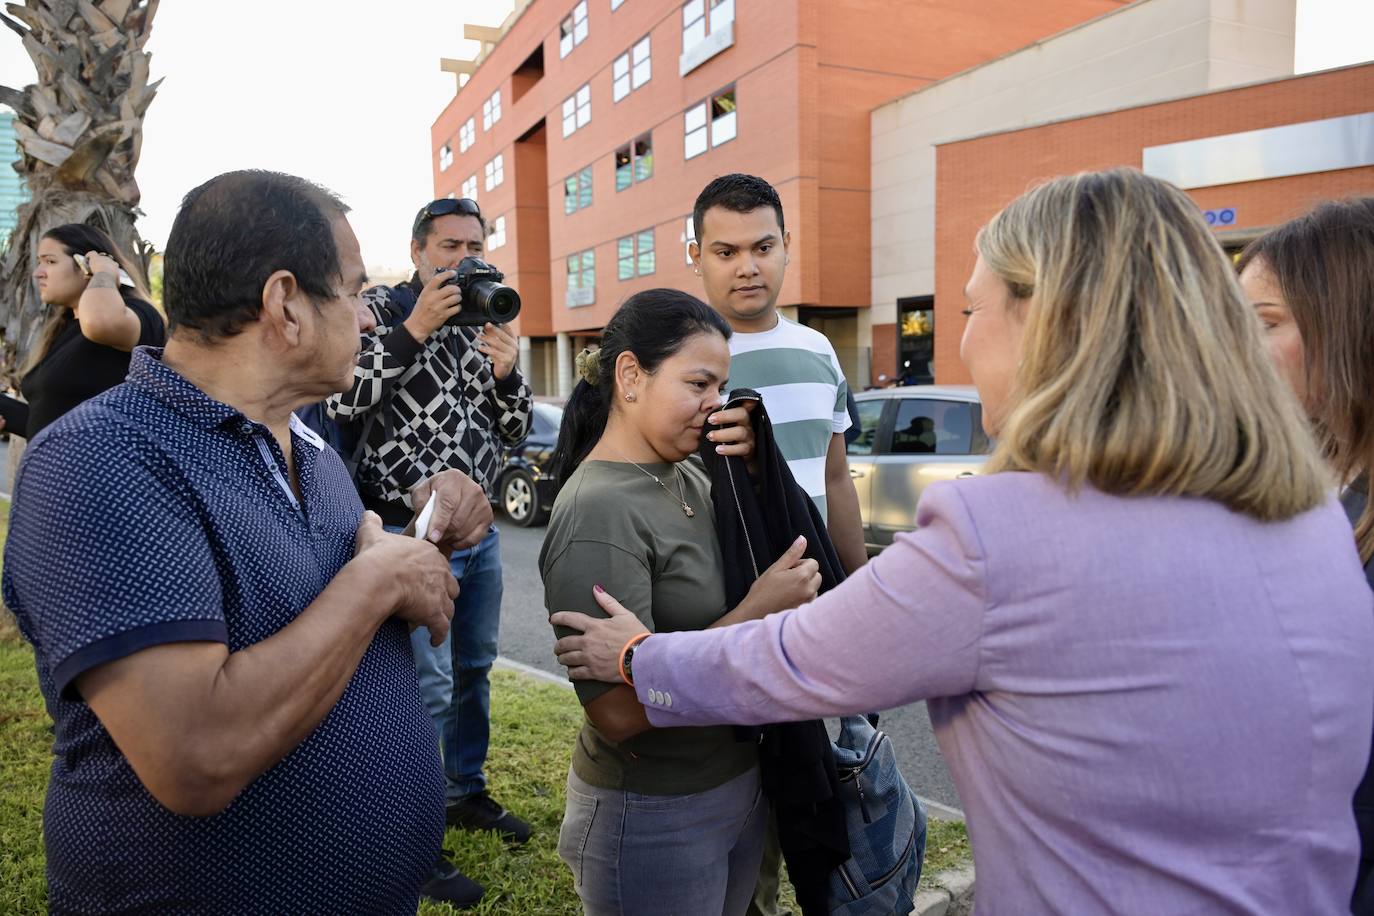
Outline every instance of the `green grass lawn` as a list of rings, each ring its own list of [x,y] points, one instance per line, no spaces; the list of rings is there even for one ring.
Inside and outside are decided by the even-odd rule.
[[[582,711],[570,690],[498,668],[492,675],[492,743],[487,768],[492,794],[531,823],[535,834],[525,847],[508,851],[496,837],[449,830],[445,844],[460,869],[487,886],[487,894],[475,914],[575,916],[581,912],[568,870],[557,857],[557,836],[564,805],[564,787],[573,742],[582,722]],[[0,915],[35,916],[46,912],[41,821],[44,794],[51,760],[49,721],[37,685],[32,651],[10,624],[0,620],[0,783]],[[967,838],[962,823],[931,821],[925,873],[932,874],[968,858]],[[455,912],[451,907],[425,902],[419,912],[428,916]],[[0,545],[9,506],[0,501]]]

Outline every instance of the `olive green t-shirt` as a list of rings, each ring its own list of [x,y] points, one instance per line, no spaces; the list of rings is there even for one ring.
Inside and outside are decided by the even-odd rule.
[[[711,508],[709,477],[697,463],[641,465],[674,492],[671,498],[652,478],[628,462],[584,461],[562,487],[550,520],[540,559],[547,609],[577,611],[604,618],[592,594],[597,583],[636,615],[653,632],[705,629],[727,612],[723,579],[723,563]],[[579,736],[572,763],[576,776],[593,786],[656,795],[695,793],[715,788],[757,764],[756,744],[738,740],[734,726],[655,728],[615,745],[588,720]],[[616,688],[612,684],[578,681],[575,688],[583,705]],[[696,516],[687,518],[677,498],[678,484]]]

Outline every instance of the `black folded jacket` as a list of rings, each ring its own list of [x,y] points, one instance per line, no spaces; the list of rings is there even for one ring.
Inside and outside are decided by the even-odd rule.
[[[816,505],[795,481],[777,445],[761,395],[750,389],[732,390],[727,408],[755,401],[751,417],[755,438],[756,475],[751,479],[743,460],[716,455],[714,443],[704,438],[699,452],[712,481],[712,501],[725,569],[725,588],[728,605],[734,607],[745,598],[751,585],[801,534],[807,538],[806,556],[818,561],[823,592],[836,586],[845,575]],[[762,789],[774,805],[782,854],[804,915],[826,914],[827,886],[830,873],[851,856],[830,737],[821,719],[749,729],[746,739],[759,741]]]

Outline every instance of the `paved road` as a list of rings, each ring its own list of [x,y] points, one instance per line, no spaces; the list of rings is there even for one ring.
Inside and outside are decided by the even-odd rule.
[[[529,666],[561,675],[552,653],[552,632],[549,628],[538,569],[538,556],[544,533],[544,528],[519,528],[498,515],[498,526],[501,530],[505,584],[500,645],[502,656]],[[955,808],[960,807],[953,783],[935,742],[924,703],[919,703],[883,713],[881,726],[892,738],[903,774],[913,789],[924,798]]]

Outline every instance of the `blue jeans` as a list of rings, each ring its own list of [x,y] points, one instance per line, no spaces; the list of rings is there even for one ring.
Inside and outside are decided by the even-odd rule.
[[[760,791],[760,776],[757,767],[715,788],[687,795],[650,796],[590,786],[570,770],[567,783],[567,799],[558,842],[558,855],[573,873],[575,890],[583,905],[585,916],[621,916],[656,913],[678,916],[743,916],[758,880],[768,806]]]
[[[488,752],[490,732],[490,669],[497,655],[503,584],[498,531],[494,526],[477,546],[452,553],[450,567],[460,587],[449,635],[440,646],[430,646],[430,634],[426,628],[418,628],[410,634],[421,694],[434,721],[446,776],[446,795],[450,802],[484,791],[486,784],[483,768]]]

